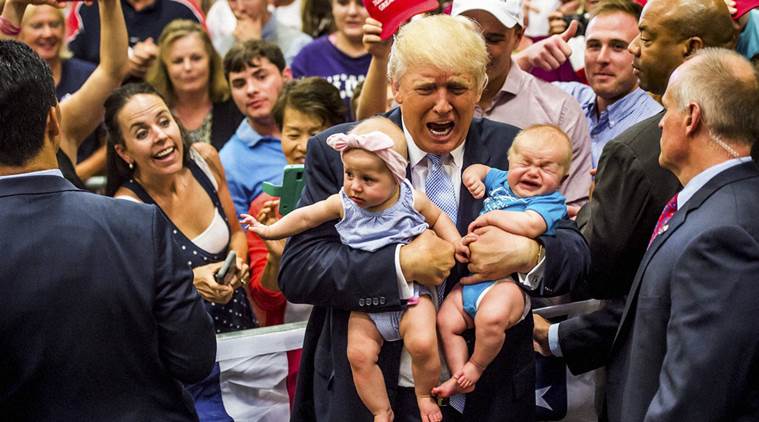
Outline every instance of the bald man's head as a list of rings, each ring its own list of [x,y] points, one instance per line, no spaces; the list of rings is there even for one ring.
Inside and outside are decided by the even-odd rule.
[[[759,135],[759,113],[746,111],[759,109],[759,75],[751,63],[739,54],[731,50],[714,48],[707,48],[698,52],[672,74],[666,94],[670,100],[670,105],[681,111],[686,111],[691,103],[700,106],[702,123],[712,136],[731,143],[753,144]]]
[[[650,92],[660,95],[664,93],[670,75],[683,61],[701,48],[708,47],[734,48],[737,36],[727,8],[723,0],[649,0],[641,16],[639,23],[641,34],[630,45],[630,51],[635,56],[633,65],[639,77],[641,87]]]

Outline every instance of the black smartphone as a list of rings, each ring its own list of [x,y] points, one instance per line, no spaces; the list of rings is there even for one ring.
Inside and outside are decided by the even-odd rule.
[[[235,250],[230,250],[225,260],[222,265],[214,274],[215,281],[219,284],[226,284],[225,278],[230,269],[235,265],[237,255]]]

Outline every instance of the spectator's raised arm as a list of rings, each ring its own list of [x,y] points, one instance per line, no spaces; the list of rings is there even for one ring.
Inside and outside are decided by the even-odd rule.
[[[126,70],[128,45],[127,32],[120,0],[99,0],[98,4],[101,23],[100,41],[100,63],[80,89],[61,103],[62,124],[63,134],[61,144],[61,148],[72,161],[76,162],[78,145],[101,123],[103,116],[103,104],[112,91],[121,85]]]

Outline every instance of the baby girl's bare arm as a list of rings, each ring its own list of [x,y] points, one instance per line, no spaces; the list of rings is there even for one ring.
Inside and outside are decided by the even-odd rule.
[[[455,245],[461,238],[461,237],[454,223],[446,214],[424,195],[414,191],[414,207],[422,214],[432,230],[436,233],[438,237],[450,242]]]
[[[326,199],[304,207],[294,210],[273,224],[268,226],[262,224],[250,215],[242,214],[241,223],[249,225],[248,230],[255,233],[264,239],[270,240],[283,239],[300,233],[304,231],[318,226],[328,221],[341,218],[343,211],[341,200],[338,194],[334,194]]]

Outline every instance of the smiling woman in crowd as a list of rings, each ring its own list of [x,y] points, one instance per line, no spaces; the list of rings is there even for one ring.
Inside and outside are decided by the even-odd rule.
[[[214,50],[208,35],[200,24],[187,20],[175,20],[164,28],[159,39],[160,60],[156,60],[148,72],[146,79],[167,101],[172,112],[184,129],[190,143],[200,142],[211,143],[218,151],[234,133],[242,120],[243,116],[230,98],[229,88],[225,78],[221,59]]]

